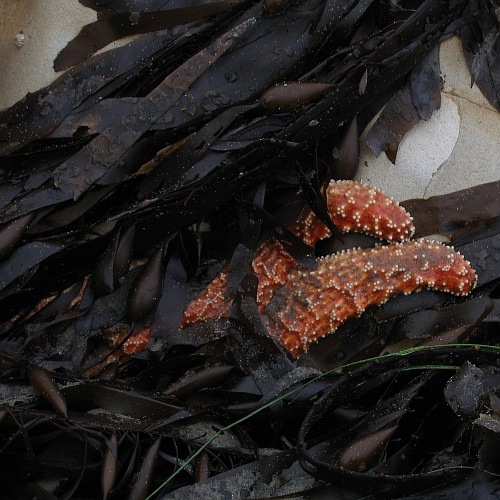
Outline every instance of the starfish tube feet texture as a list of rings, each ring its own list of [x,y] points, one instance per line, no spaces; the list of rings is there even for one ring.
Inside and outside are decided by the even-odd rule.
[[[331,180],[326,190],[326,196],[328,211],[333,222],[341,232],[360,232],[389,241],[405,241],[413,235],[414,229],[411,216],[395,201],[377,189],[354,181],[335,181]],[[257,296],[257,302],[262,313],[274,294],[285,281],[291,269],[295,267],[296,262],[278,241],[272,239],[260,245],[252,264],[252,271],[257,277],[259,281]],[[230,304],[224,300],[226,289],[227,270],[225,268],[207,287],[199,296],[188,304],[180,328],[196,322],[219,318],[228,315]],[[330,229],[307,207],[289,230],[310,246],[331,235]]]
[[[296,266],[289,274],[285,282],[274,294],[263,315],[269,333],[295,356],[305,353],[312,343],[335,330],[348,319],[361,315],[368,306],[384,304],[390,298],[399,294],[409,294],[427,288],[459,295],[467,295],[475,286],[476,274],[468,261],[459,253],[452,248],[439,243],[422,240],[376,247],[372,249],[355,249],[319,259],[317,270],[311,271]]]

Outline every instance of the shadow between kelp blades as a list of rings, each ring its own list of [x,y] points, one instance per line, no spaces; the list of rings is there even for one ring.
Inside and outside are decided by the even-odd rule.
[[[487,346],[465,346],[427,348],[403,355],[391,355],[379,358],[374,362],[353,370],[331,385],[307,414],[300,428],[297,439],[297,448],[299,455],[299,462],[306,472],[321,480],[360,491],[399,494],[415,493],[464,478],[472,472],[472,467],[449,468],[443,467],[435,472],[425,472],[396,475],[371,472],[358,472],[341,468],[337,464],[327,463],[314,457],[309,448],[308,435],[321,418],[329,411],[347,404],[356,396],[356,389],[376,378],[388,373],[413,367],[424,366],[429,369],[431,365],[460,367],[466,360],[476,365],[497,365],[498,349]]]

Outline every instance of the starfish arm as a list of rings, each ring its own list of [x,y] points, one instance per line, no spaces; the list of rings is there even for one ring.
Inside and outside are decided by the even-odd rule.
[[[381,246],[370,249],[356,249],[319,259],[317,270],[311,271],[297,267],[289,273],[284,284],[273,296],[263,317],[270,334],[275,338],[295,356],[307,351],[311,343],[335,330],[348,319],[359,316],[368,306],[384,304],[392,296],[412,293],[427,288],[462,295],[469,294],[476,282],[476,273],[463,256],[452,248],[439,243],[427,241],[415,241]]]
[[[360,232],[391,241],[403,241],[410,238],[414,231],[411,217],[398,203],[375,188],[353,181],[331,181],[326,192],[328,210],[334,224],[343,232]],[[252,271],[259,280],[257,303],[262,313],[275,292],[284,283],[289,272],[296,264],[294,260],[278,241],[272,239],[259,246],[252,264]],[[227,269],[224,269],[207,287],[199,296],[188,304],[181,324],[181,328],[193,323],[227,316],[230,304],[224,301],[226,286]],[[313,246],[320,240],[330,236],[330,232],[326,225],[307,207],[290,229],[293,234],[302,239],[307,245]]]

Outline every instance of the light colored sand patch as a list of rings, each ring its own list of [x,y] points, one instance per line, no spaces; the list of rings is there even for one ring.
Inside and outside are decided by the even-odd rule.
[[[476,85],[471,86],[471,78],[465,59],[460,40],[456,37],[442,44],[440,49],[441,71],[443,81],[442,106],[440,110],[436,111],[428,122],[421,122],[406,134],[399,147],[394,166],[383,152],[377,159],[363,141],[371,125],[363,132],[361,146],[361,161],[357,179],[362,180],[378,187],[399,200],[437,195],[500,179],[500,113],[492,107]]]
[[[495,109],[486,98],[475,84],[471,86],[471,76],[466,61],[460,39],[458,37],[454,37],[441,44],[440,51],[440,58],[441,74],[443,82],[443,92],[465,99],[493,110]]]
[[[421,121],[405,135],[399,146],[394,165],[383,152],[377,159],[363,141],[362,143],[362,162],[357,178],[363,181],[378,187],[398,200],[402,200],[414,197],[423,195],[433,176],[452,153],[459,136],[460,116],[456,104],[443,94],[441,108],[435,112],[429,121]]]
[[[76,0],[5,0],[0,3],[0,59],[2,63],[2,71],[0,75],[0,109],[10,106],[29,92],[33,92],[49,84],[59,75],[53,71],[53,61],[59,52],[72,38],[78,34],[82,26],[96,20],[96,12],[84,7]],[[24,37],[24,42],[19,48],[16,44],[16,36],[21,33]]]
[[[451,192],[473,186],[482,183],[500,180],[500,113],[495,110],[474,103],[466,99],[452,97],[457,104],[461,118],[460,123],[460,134],[456,145],[452,153],[434,175],[424,193],[425,197]]]

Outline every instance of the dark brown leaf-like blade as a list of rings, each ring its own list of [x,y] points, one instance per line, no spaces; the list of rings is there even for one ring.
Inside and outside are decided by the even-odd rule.
[[[42,242],[41,241],[28,243],[14,250],[8,260],[0,263],[0,291],[4,288],[18,278],[29,272],[46,259],[63,249],[63,245],[54,243]]]
[[[0,260],[7,256],[21,239],[34,218],[34,213],[29,213],[5,224],[0,230]]]
[[[113,291],[115,282],[114,279],[114,264],[119,242],[120,233],[119,231],[115,231],[106,248],[106,249],[98,261],[92,276],[92,286],[97,296],[107,295]]]
[[[186,378],[182,382],[177,384],[165,391],[166,394],[173,395],[179,398],[185,398],[197,390],[204,388],[218,385],[230,375],[234,368],[233,366],[216,366],[212,367],[208,367]]]
[[[397,425],[389,428],[379,430],[369,434],[358,437],[353,441],[347,444],[341,452],[338,458],[338,462],[339,466],[345,469],[358,471],[370,468],[371,464],[376,460],[394,434],[397,429]]]
[[[34,388],[47,399],[56,411],[67,417],[67,404],[65,398],[54,381],[49,371],[40,367],[33,367],[29,369],[28,374],[30,381]]]
[[[155,311],[153,321],[153,335],[157,337],[166,336],[168,342],[168,335],[174,332],[178,331],[184,309],[187,301],[186,286],[186,282],[187,278],[185,269],[177,252],[175,252],[170,258],[165,271],[163,279],[163,285],[161,291],[161,295],[159,299],[158,306]]]
[[[128,306],[128,313],[132,321],[139,321],[153,312],[156,308],[161,297],[162,283],[162,275],[163,277],[162,267],[163,249],[159,248],[142,268],[135,281],[129,297]]]
[[[135,105],[127,115],[123,116],[108,129],[93,140],[78,153],[54,171],[54,185],[70,199],[78,197],[107,172],[109,168],[118,162],[128,149],[132,145],[162,116],[166,114],[172,105],[181,97],[197,78],[231,47],[234,43],[255,21],[250,19],[223,34],[214,44],[204,49],[174,71],[153,91]],[[82,163],[92,167],[82,171]],[[99,152],[98,162],[95,156]]]
[[[101,471],[101,484],[103,495],[103,499],[106,499],[113,487],[115,482],[118,464],[118,442],[116,432],[113,432],[110,437],[105,443],[105,448]]]
[[[406,200],[401,204],[412,214],[416,230],[415,237],[419,237],[432,234],[440,233],[454,239],[489,220],[500,216],[500,205],[497,201],[500,197],[500,181],[495,181],[447,194],[435,196],[425,199]]]
[[[116,13],[107,16],[83,27],[78,35],[61,50],[54,61],[54,71],[60,71],[81,62],[103,47],[116,40],[127,36],[140,34],[174,27],[228,10],[238,3],[238,0],[207,0],[202,2],[181,1],[171,2],[163,2],[157,10],[153,5],[141,4],[144,6],[138,10],[129,10],[128,7],[135,8],[132,1],[130,6],[124,5],[118,8],[113,8]]]
[[[441,87],[440,74],[439,47],[435,46],[412,71],[410,77],[410,88],[412,100],[417,112],[421,119],[428,120],[431,118],[433,111],[439,109],[441,104]]]
[[[277,112],[284,112],[296,109],[310,102],[328,90],[332,88],[331,84],[312,82],[286,82],[272,87],[264,92],[260,98],[261,105],[267,110]]]
[[[149,490],[150,490],[153,477],[153,471],[160,445],[161,441],[161,436],[148,448],[143,458],[139,469],[134,476],[133,485],[129,495],[129,500],[144,500]]]
[[[411,93],[409,85],[406,85],[391,99],[376,122],[370,130],[365,141],[373,153],[378,157],[382,151],[387,153],[390,160],[394,163],[398,148],[400,142],[404,136],[420,119],[412,99]]]
[[[464,326],[469,327],[475,325],[487,316],[491,311],[493,307],[492,301],[487,297],[478,297],[463,303],[457,304],[441,310],[428,310],[416,312],[407,316],[401,320],[395,330],[398,333],[412,339],[424,339],[435,335],[440,332]]]
[[[115,413],[131,416],[144,422],[161,418],[165,418],[178,412],[183,409],[178,406],[166,403],[160,399],[145,396],[138,392],[129,390],[119,387],[115,387],[101,383],[83,383],[70,387],[64,388],[64,394],[71,407],[79,408],[83,410],[87,411],[93,408],[103,408]]]
[[[349,180],[353,179],[358,168],[360,155],[359,135],[357,117],[355,116],[346,126],[339,140],[337,151],[334,156],[332,164],[334,175],[336,179],[344,179]]]

